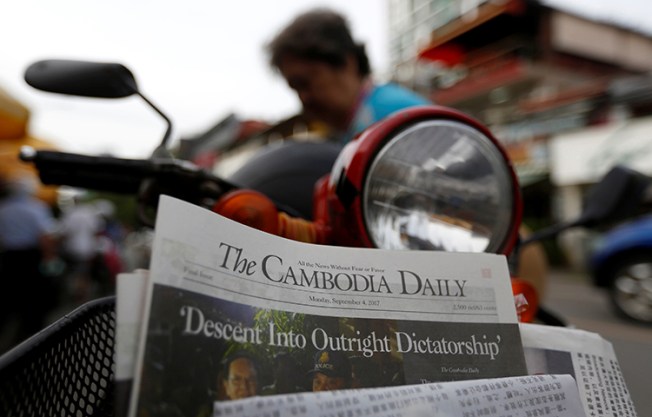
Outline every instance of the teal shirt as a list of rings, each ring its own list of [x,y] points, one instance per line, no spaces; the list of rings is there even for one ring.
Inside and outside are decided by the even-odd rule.
[[[349,129],[341,138],[342,143],[346,143],[369,126],[395,112],[410,107],[431,104],[427,99],[405,88],[393,83],[381,85],[374,85],[362,100],[356,112]]]

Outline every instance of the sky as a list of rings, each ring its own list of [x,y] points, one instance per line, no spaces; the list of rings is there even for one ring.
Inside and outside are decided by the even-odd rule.
[[[365,43],[374,69],[379,73],[386,70],[388,59],[386,44],[387,11],[385,0],[273,0],[224,1],[216,0],[114,0],[109,1],[77,0],[10,0],[1,5],[3,17],[0,32],[3,45],[0,55],[0,86],[32,110],[31,135],[53,142],[64,151],[92,154],[106,152],[129,158],[147,157],[159,142],[165,129],[164,122],[137,97],[110,100],[71,97],[36,91],[23,81],[23,72],[29,64],[41,59],[56,58],[119,62],[132,70],[143,93],[169,116],[175,125],[175,136],[189,137],[203,132],[232,112],[244,118],[254,118],[273,122],[295,114],[299,109],[299,103],[280,76],[270,69],[263,46],[294,16],[313,7],[324,6],[341,12],[349,19],[355,38]]]
[[[648,0],[539,0],[544,4],[569,12],[581,15],[590,19],[608,23],[612,23],[630,28],[634,30],[652,35],[652,1]]]

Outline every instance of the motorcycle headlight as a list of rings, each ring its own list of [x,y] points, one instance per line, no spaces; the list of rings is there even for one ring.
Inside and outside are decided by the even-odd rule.
[[[335,221],[348,232],[339,232],[345,244],[357,240],[356,244],[389,249],[414,249],[475,252],[507,253],[514,243],[521,216],[520,192],[513,169],[500,145],[486,128],[474,120],[454,110],[436,106],[428,106],[403,111],[372,127],[347,147],[335,165],[331,181],[339,206],[353,222],[334,212]]]

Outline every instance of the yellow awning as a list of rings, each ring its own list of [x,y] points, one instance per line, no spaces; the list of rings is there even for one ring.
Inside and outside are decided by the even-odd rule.
[[[20,138],[27,135],[27,129],[30,113],[28,109],[21,103],[12,97],[4,90],[0,87],[0,140]]]
[[[55,149],[51,143],[28,135],[28,127],[30,112],[28,108],[12,97],[0,87],[0,177],[13,177],[25,175],[36,177],[38,172],[32,166],[19,160],[18,156],[21,146],[31,146],[37,149]],[[56,187],[40,186],[38,192],[38,197],[51,204],[56,201]]]

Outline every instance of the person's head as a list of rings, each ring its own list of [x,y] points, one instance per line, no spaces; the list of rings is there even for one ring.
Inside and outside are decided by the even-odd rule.
[[[336,351],[318,351],[315,356],[313,369],[309,373],[312,377],[312,392],[336,390],[349,388],[351,383],[351,366],[347,357],[342,352]]]
[[[365,82],[370,73],[370,64],[363,45],[354,41],[347,21],[342,15],[328,9],[317,9],[299,15],[268,44],[271,65],[281,73],[289,85],[297,94],[302,104],[307,117],[316,119],[342,130],[347,127]]]
[[[223,374],[224,379],[223,381],[225,393],[229,399],[234,400],[253,396],[257,394],[258,390],[258,382],[257,380],[258,374],[255,362],[249,355],[242,353],[238,353],[227,358],[224,363]]]

